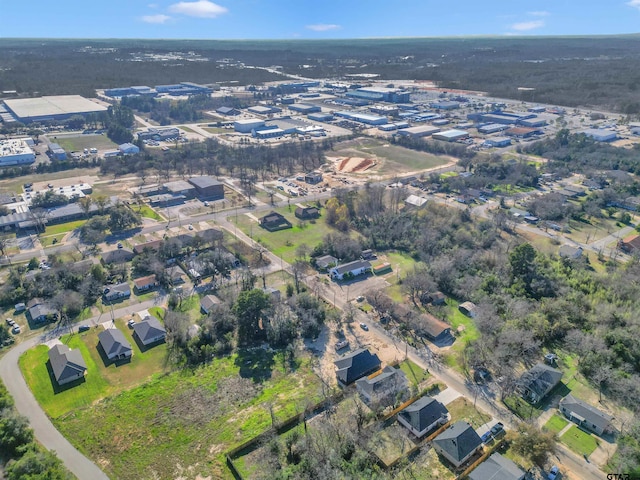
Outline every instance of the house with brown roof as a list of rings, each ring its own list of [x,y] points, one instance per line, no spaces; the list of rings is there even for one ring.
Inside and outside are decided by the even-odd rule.
[[[300,219],[305,220],[312,219],[316,219],[320,217],[320,213],[319,209],[313,206],[309,206],[299,205],[295,211],[295,216]]]
[[[626,237],[619,242],[618,247],[623,251],[627,253],[632,254],[640,251],[640,235],[634,234]]]
[[[163,241],[164,240],[154,240],[135,245],[133,249],[134,253],[140,255],[143,251],[147,249],[153,251],[158,251]]]
[[[139,278],[133,280],[136,293],[144,292],[152,289],[157,287],[159,284],[155,274]]]
[[[450,325],[428,313],[424,313],[419,316],[419,324],[421,329],[430,341],[435,341],[441,340],[451,335],[451,329]]]

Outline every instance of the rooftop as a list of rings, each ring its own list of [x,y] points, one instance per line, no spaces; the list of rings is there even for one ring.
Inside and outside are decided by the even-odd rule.
[[[62,96],[46,96],[37,98],[19,99],[12,99],[4,101],[8,108],[16,115],[21,118],[32,117],[75,114],[107,111],[107,108],[78,95],[66,95]]]

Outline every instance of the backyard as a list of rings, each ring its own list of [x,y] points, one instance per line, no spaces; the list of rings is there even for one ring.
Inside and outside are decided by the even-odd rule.
[[[155,376],[148,382],[94,404],[89,408],[75,410],[56,421],[56,425],[70,441],[101,466],[111,478],[126,479],[152,478],[169,479],[182,477],[187,471],[190,479],[198,475],[213,478],[232,478],[225,464],[225,451],[254,437],[271,426],[272,418],[281,421],[301,411],[307,403],[320,401],[321,382],[312,371],[310,357],[298,357],[294,363],[286,362],[282,353],[257,349],[249,351],[240,351],[228,357],[215,359],[208,365]]]

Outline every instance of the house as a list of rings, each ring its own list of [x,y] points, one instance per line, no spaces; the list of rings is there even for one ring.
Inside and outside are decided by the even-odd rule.
[[[472,318],[475,318],[477,314],[477,306],[473,303],[469,301],[466,301],[459,305],[458,309],[465,315]]]
[[[133,326],[134,333],[142,344],[142,345],[147,346],[154,343],[159,342],[164,340],[166,335],[166,330],[164,327],[155,317],[147,316],[140,322],[134,323]]]
[[[292,224],[282,215],[273,211],[259,219],[259,223],[262,227],[271,232],[280,230],[285,229],[292,228]]]
[[[446,304],[446,297],[442,292],[438,291],[431,294],[430,293],[431,299],[431,304],[435,306],[442,305]]]
[[[334,362],[337,368],[336,374],[339,385],[343,386],[347,386],[359,379],[379,369],[381,364],[380,360],[376,354],[371,354],[368,349],[358,349],[343,356]]]
[[[103,331],[98,334],[99,344],[102,348],[107,358],[112,361],[128,359],[133,355],[131,344],[126,339],[123,333],[116,328],[111,328]]]
[[[22,312],[26,310],[26,304],[21,302],[22,303],[19,303],[15,304],[14,308],[17,313]]]
[[[425,204],[426,204],[428,200],[426,198],[411,194],[404,200],[405,204],[409,207],[421,207]]]
[[[394,404],[399,395],[406,394],[408,383],[406,376],[402,370],[390,366],[386,366],[381,373],[372,377],[364,377],[356,381],[356,389],[366,403],[385,406]]]
[[[476,452],[482,448],[482,440],[470,424],[461,420],[452,425],[434,439],[432,443],[433,448],[456,467],[459,467],[463,464]]]
[[[612,431],[611,423],[614,418],[583,401],[574,397],[573,395],[569,394],[560,401],[559,405],[559,409],[567,418],[580,426],[601,436],[605,433]]]
[[[28,315],[34,323],[43,323],[49,321],[55,321],[58,317],[58,312],[47,302],[39,298],[34,298],[27,303]]]
[[[84,377],[87,371],[87,367],[79,349],[71,349],[67,346],[62,344],[56,344],[49,350],[48,355],[50,364],[55,380],[60,386]]]
[[[326,271],[331,267],[336,265],[338,263],[338,259],[330,255],[323,255],[325,256],[317,257],[315,260],[316,267],[320,270]]]
[[[186,282],[187,275],[181,267],[177,265],[172,266],[165,269],[165,274],[167,279],[172,286],[178,285],[182,284]]]
[[[434,341],[442,340],[451,335],[451,329],[450,325],[428,313],[419,315],[419,321],[420,329],[422,330],[429,340]]]
[[[103,252],[102,257],[102,262],[105,264],[112,264],[125,263],[130,261],[135,257],[134,252],[126,248],[122,248],[109,251]]]
[[[370,249],[366,249],[361,252],[361,259],[364,260],[369,260],[377,258],[374,252]]]
[[[353,277],[367,273],[371,271],[371,266],[370,262],[363,260],[358,260],[344,264],[339,265],[330,269],[330,274],[333,279],[338,280],[343,280],[345,276],[349,277],[353,276]]]
[[[129,298],[131,295],[131,290],[129,284],[125,282],[119,284],[106,286],[103,291],[103,299],[106,301],[111,302],[122,299]]]
[[[160,248],[164,240],[154,240],[146,242],[140,244],[136,244],[133,249],[134,254],[142,254],[146,250],[154,251],[157,252]]]
[[[214,305],[217,305],[221,303],[220,299],[217,297],[213,295],[208,295],[204,297],[203,297],[200,302],[200,307],[203,313],[208,314],[210,312]]]
[[[640,250],[640,235],[636,234],[628,236],[621,240],[618,245],[620,249],[627,253],[634,253]]]
[[[448,422],[450,418],[450,414],[444,405],[436,399],[428,396],[425,396],[403,409],[398,415],[398,422],[408,429],[411,433],[420,438],[433,429]]]
[[[583,252],[582,247],[577,247],[567,244],[566,244],[559,248],[559,256],[563,258],[576,259],[580,258]]]
[[[511,460],[497,453],[493,453],[492,455],[473,470],[468,476],[469,480],[524,480],[525,476],[525,472],[521,469]]]
[[[563,375],[562,372],[549,366],[542,364],[537,364],[528,371],[523,374],[518,381],[517,388],[523,399],[533,404],[539,403],[560,381]]]
[[[134,280],[134,288],[137,293],[147,291],[152,289],[158,286],[159,284],[155,274],[135,279]]]
[[[320,217],[320,213],[318,208],[311,206],[305,206],[301,205],[296,208],[295,212],[295,216],[300,219],[306,220],[309,219],[315,219]]]

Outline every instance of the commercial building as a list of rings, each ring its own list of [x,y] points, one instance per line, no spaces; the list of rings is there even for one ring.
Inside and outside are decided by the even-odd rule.
[[[234,116],[240,114],[240,110],[230,107],[221,107],[217,109],[216,108],[216,113],[227,116]]]
[[[268,128],[270,129],[256,130],[255,133],[255,137],[261,139],[274,138],[278,138],[285,135],[285,131],[279,128]]]
[[[241,133],[250,133],[254,130],[258,130],[262,129],[265,125],[265,121],[260,119],[239,119],[234,122],[234,131]]]
[[[67,119],[75,115],[86,115],[99,113],[107,111],[107,107],[98,104],[78,95],[66,95],[64,96],[46,96],[37,98],[17,99],[12,99],[4,100],[7,109],[15,116],[17,120],[23,123],[50,121],[54,120],[59,121]]]
[[[307,116],[307,118],[314,121],[323,122],[328,122],[332,121],[334,118],[333,114],[328,113],[312,113]]]
[[[212,89],[208,87],[189,82],[181,82],[180,84],[168,85],[160,85],[155,88],[158,93],[163,93],[168,94],[172,96],[193,95],[203,94],[208,95],[214,92]]]
[[[24,139],[8,139],[6,140],[0,140],[0,167],[18,165],[30,164],[35,162],[35,154],[27,144]]]
[[[173,196],[183,196],[187,198],[193,198],[196,193],[196,187],[190,183],[181,179],[176,181],[170,182],[164,184],[165,189]]]
[[[196,188],[197,194],[199,197],[213,200],[224,199],[224,187],[222,183],[210,176],[201,176],[199,177],[195,177],[189,178],[188,182]]]
[[[108,89],[104,90],[104,94],[109,97],[114,98],[118,98],[132,96],[146,96],[153,97],[157,96],[158,92],[150,87],[146,86],[132,86],[130,87],[125,87]]]
[[[370,101],[382,101],[392,103],[406,103],[410,102],[410,92],[395,88],[379,87],[367,87],[365,88],[360,88],[346,92],[347,97],[362,99]]]
[[[352,121],[366,124],[371,125],[382,125],[388,123],[387,118],[363,113],[359,113],[347,111],[340,111],[335,113],[335,115]]]
[[[138,154],[140,151],[139,147],[131,143],[125,143],[120,145],[119,145],[118,149],[122,155],[125,155]]]
[[[304,114],[316,113],[321,112],[321,107],[317,105],[299,103],[288,106],[289,110],[297,112]]]
[[[492,123],[483,125],[477,127],[478,132],[484,134],[491,134],[503,131],[509,128],[507,125],[494,123]]]
[[[612,141],[617,139],[617,134],[613,131],[601,129],[588,129],[580,132],[598,142],[607,142]]]
[[[451,129],[446,131],[440,132],[433,135],[433,138],[439,140],[452,142],[450,141],[456,141],[467,137],[470,135],[467,131],[455,129]]]
[[[430,107],[435,109],[438,110],[451,110],[460,108],[460,103],[455,101],[444,101],[440,102],[435,102],[430,104]]]
[[[491,138],[487,138],[484,143],[488,146],[490,147],[499,148],[505,147],[511,145],[511,139],[508,137],[495,137]]]
[[[255,114],[265,115],[282,112],[282,109],[277,107],[272,106],[268,106],[258,105],[247,108],[247,112],[248,111]]]
[[[180,132],[178,128],[172,127],[168,127],[166,128],[149,128],[145,131],[139,132],[137,134],[139,140],[148,140],[161,141],[166,140],[172,138],[176,138],[180,137]]]
[[[428,125],[418,126],[403,129],[397,133],[400,135],[407,136],[415,138],[419,138],[429,136],[434,134],[440,132],[440,128]]]
[[[372,105],[369,109],[372,113],[380,115],[389,116],[398,116],[399,111],[397,106],[387,105]]]
[[[59,144],[55,143],[51,143],[48,147],[48,152],[50,156],[51,159],[54,160],[62,161],[67,159],[67,156],[65,151]]]
[[[517,127],[513,127],[504,131],[504,135],[511,136],[517,138],[527,138],[541,133],[541,130],[537,128]]]

